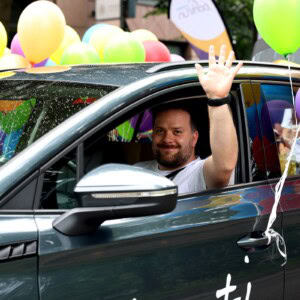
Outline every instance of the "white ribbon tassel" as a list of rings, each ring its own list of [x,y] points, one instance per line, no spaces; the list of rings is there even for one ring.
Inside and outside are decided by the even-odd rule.
[[[270,216],[267,227],[263,235],[268,238],[268,245],[273,241],[275,241],[278,250],[280,254],[284,259],[284,263],[282,265],[286,264],[287,260],[287,255],[285,242],[282,236],[277,232],[271,228],[273,224],[276,219],[277,213],[277,209],[280,199],[282,191],[286,178],[288,174],[288,170],[290,163],[295,147],[298,137],[299,129],[297,121],[296,110],[295,113],[295,117],[297,129],[295,137],[293,141],[292,145],[285,167],[283,174],[278,182],[275,187],[275,199]],[[295,103],[292,84],[290,68],[290,63],[289,66],[289,75],[294,107],[295,107]]]

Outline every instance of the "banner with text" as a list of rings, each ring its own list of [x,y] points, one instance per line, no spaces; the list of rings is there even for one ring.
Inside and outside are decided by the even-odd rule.
[[[215,46],[215,52],[218,56],[222,43],[227,46],[227,52],[233,49],[229,34],[228,34],[222,18],[215,4],[212,0],[172,0],[170,8],[170,19],[186,39],[189,42],[199,58],[200,59],[207,59],[210,44]]]

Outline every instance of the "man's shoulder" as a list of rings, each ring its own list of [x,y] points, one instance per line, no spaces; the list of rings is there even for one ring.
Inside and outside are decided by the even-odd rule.
[[[206,189],[206,186],[203,173],[203,168],[205,160],[206,159],[202,160],[199,157],[187,164],[185,168],[180,172],[178,174],[174,179],[174,183],[178,185],[179,194],[192,193],[194,193],[202,191]]]
[[[205,159],[200,159],[202,158],[198,157],[197,158],[186,165],[186,169],[188,170],[189,169],[199,168],[203,167],[203,165],[205,161]]]

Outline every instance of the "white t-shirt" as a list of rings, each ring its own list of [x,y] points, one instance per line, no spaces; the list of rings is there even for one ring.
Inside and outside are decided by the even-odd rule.
[[[184,169],[177,174],[172,180],[178,187],[178,194],[190,193],[194,193],[206,190],[206,186],[203,173],[203,168],[205,160],[201,160],[198,156],[198,158],[192,161],[186,165]],[[149,161],[141,162],[134,165],[153,171],[159,175],[166,176],[175,171],[163,170],[159,170],[157,161],[153,160],[154,161]]]

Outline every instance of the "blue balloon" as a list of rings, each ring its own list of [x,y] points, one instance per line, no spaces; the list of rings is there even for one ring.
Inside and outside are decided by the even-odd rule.
[[[46,63],[45,66],[55,66],[58,65],[49,58]]]
[[[92,34],[93,34],[94,30],[95,31],[101,27],[108,25],[106,24],[96,24],[92,26],[84,33],[82,40],[82,42],[86,43],[88,44]]]

